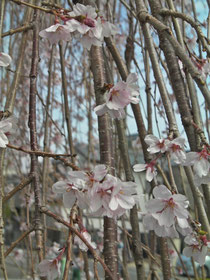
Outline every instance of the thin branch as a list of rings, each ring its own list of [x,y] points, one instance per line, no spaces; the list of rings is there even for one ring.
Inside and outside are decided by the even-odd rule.
[[[111,271],[110,270],[106,265],[102,259],[96,253],[96,252],[93,248],[80,232],[77,230],[67,222],[63,220],[63,219],[47,209],[48,208],[42,207],[40,208],[40,212],[45,214],[57,221],[57,222],[62,224],[69,228],[69,229],[81,239],[88,248],[95,259],[100,262],[102,266],[106,272],[112,280],[115,280],[113,276]]]
[[[12,243],[10,247],[4,254],[5,257],[7,257],[18,244],[33,231],[34,231],[34,227],[31,227],[31,228],[23,233],[16,241]]]
[[[20,184],[19,184],[3,198],[3,203],[4,203],[17,193],[17,192],[21,190],[25,187],[30,184],[33,178],[33,177],[31,174],[28,178],[24,178],[21,182]]]
[[[57,154],[41,151],[37,150],[35,151],[31,150],[27,150],[22,147],[15,146],[10,144],[7,144],[7,147],[13,149],[29,154],[33,154],[37,156],[46,157],[51,157],[57,159],[59,157],[75,157],[78,155],[76,154],[72,154],[74,155],[68,154]]]
[[[8,36],[10,36],[14,34],[27,31],[33,28],[33,24],[29,23],[29,24],[24,25],[20,27],[14,29],[10,29],[10,30],[6,32],[1,35],[2,38]]]

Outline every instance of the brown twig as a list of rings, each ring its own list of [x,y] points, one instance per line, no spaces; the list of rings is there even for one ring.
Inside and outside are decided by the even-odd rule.
[[[97,266],[97,261],[98,260],[94,259],[94,272],[95,278],[96,280],[100,280],[98,273]]]
[[[32,155],[33,154],[37,156],[46,157],[51,157],[57,159],[55,158],[64,157],[75,157],[78,155],[74,154],[73,155],[69,154],[57,154],[41,151],[37,150],[35,151],[31,150],[27,150],[22,147],[15,146],[10,144],[7,144],[7,148],[8,146],[9,148],[24,152]]]
[[[48,208],[42,207],[40,207],[40,212],[45,214],[51,217],[59,223],[60,223],[66,226],[67,227],[75,234],[81,239],[88,248],[92,254],[94,258],[95,259],[100,262],[102,266],[106,272],[112,280],[115,280],[113,276],[111,271],[110,270],[106,265],[102,259],[96,253],[96,252],[86,239],[85,239],[81,233],[67,222],[63,220],[63,219],[47,209]]]
[[[1,37],[4,38],[2,37],[10,36],[17,33],[24,32],[33,28],[33,24],[29,24],[31,23],[24,25],[20,27],[14,29],[10,29],[10,30],[4,33],[3,33]]]
[[[25,178],[11,191],[5,196],[4,195],[3,202],[4,203],[17,193],[17,192],[21,190],[29,184],[30,184],[33,178],[33,177],[31,174],[29,177]]]
[[[34,231],[34,227],[31,227],[31,228],[23,233],[16,241],[12,243],[10,247],[4,254],[5,257],[7,257],[18,244],[33,231]]]

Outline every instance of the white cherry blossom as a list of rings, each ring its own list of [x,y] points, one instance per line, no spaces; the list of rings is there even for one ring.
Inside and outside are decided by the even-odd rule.
[[[12,61],[12,59],[8,54],[1,52],[0,53],[0,66],[6,67],[10,65]]]
[[[168,151],[170,152],[171,158],[175,163],[180,164],[184,164],[186,159],[186,155],[184,151],[184,146],[186,141],[185,140],[183,137],[178,137],[168,143],[170,144],[168,146]]]
[[[55,279],[61,275],[60,268],[60,263],[56,257],[55,259],[51,260],[44,259],[43,261],[39,263],[38,267],[39,273],[40,271],[39,275],[42,277],[47,277],[47,279],[51,280]]]
[[[73,6],[73,11],[68,14],[73,18],[69,20],[68,19],[67,24],[70,31],[71,32],[77,32],[82,35],[81,41],[84,47],[90,50],[91,45],[101,46],[103,38],[102,31],[101,19],[98,17],[94,7],[87,5],[87,6],[77,3],[77,4]]]
[[[186,160],[184,165],[193,165],[193,169],[196,175],[201,178],[202,177],[204,177],[208,175],[210,171],[210,162],[209,164],[210,155],[205,147],[201,152],[190,152],[186,154]]]
[[[58,24],[58,23],[56,24],[51,26],[39,32],[39,36],[43,38],[47,38],[51,44],[55,44],[59,42],[61,40],[65,41],[69,41],[71,40],[71,36],[70,31],[67,25]]]
[[[192,234],[185,237],[184,241],[188,246],[184,248],[183,253],[185,256],[189,257],[193,257],[195,261],[199,263],[200,265],[204,265],[206,256],[207,256],[210,247],[210,243],[207,239],[206,236],[200,236],[200,238]]]
[[[147,150],[150,154],[159,153],[157,152],[165,153],[167,151],[168,147],[168,146],[170,142],[168,139],[159,139],[155,136],[150,134],[151,135],[147,135],[144,140],[149,147],[148,146]]]
[[[149,214],[150,212],[154,218],[157,219],[160,226],[165,226],[169,227],[175,224],[177,218],[183,219],[187,219],[189,214],[187,210],[186,211],[187,206],[188,208],[189,202],[185,196],[180,194],[172,194],[170,190],[168,190],[166,186],[162,185],[159,185],[153,189],[153,194],[155,198],[148,201],[146,205],[146,208]]]
[[[133,73],[128,75],[126,82],[122,81],[119,82],[108,91],[105,92],[105,103],[101,105],[96,106],[94,110],[96,114],[100,116],[107,112],[110,113],[111,117],[116,117],[119,119],[124,117],[125,115],[124,110],[123,110],[127,105],[131,103],[136,104],[139,102],[138,96],[139,94],[138,90],[139,88],[137,84],[136,85],[137,79],[137,75]],[[117,114],[118,110],[120,112]]]

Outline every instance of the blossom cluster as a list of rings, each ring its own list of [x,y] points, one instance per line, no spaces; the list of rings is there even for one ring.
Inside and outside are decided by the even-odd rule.
[[[88,5],[86,6],[79,3],[73,6],[73,11],[72,11],[61,17],[64,21],[64,25],[57,22],[53,25],[40,32],[39,35],[44,38],[47,38],[51,44],[59,42],[60,40],[69,41],[71,40],[71,34],[74,34],[77,38],[79,35],[82,44],[84,48],[90,49],[92,45],[101,46],[105,37],[109,37],[113,35],[117,34],[117,29],[115,25],[107,21],[101,16],[97,13],[95,7]]]
[[[148,135],[145,137],[145,141],[148,146],[147,150],[150,154],[163,153],[168,152],[171,158],[175,163],[180,164],[184,166],[192,166],[195,174],[194,180],[196,185],[206,184],[210,182],[210,162],[209,164],[210,154],[205,146],[200,152],[191,152],[185,153],[184,149],[185,143],[185,139],[182,137],[178,137],[172,140],[166,139],[159,139],[153,135]],[[145,164],[137,164],[133,166],[135,172],[138,172],[146,170],[146,180],[151,182],[157,174],[155,166],[156,162],[156,158],[149,163]]]
[[[71,208],[77,200],[77,202],[79,207],[83,209],[87,208],[92,214],[100,216],[107,216],[116,219],[125,213],[125,211],[132,208],[136,204],[137,198],[136,189],[137,185],[133,182],[122,182],[120,179],[109,174],[107,174],[108,171],[106,166],[101,164],[96,166],[93,171],[89,172],[79,171],[73,171],[69,172],[68,181],[58,181],[52,186],[53,192],[63,194],[63,202],[65,207]]]
[[[131,103],[135,104],[139,103],[139,88],[137,84],[137,75],[134,73],[132,73],[127,76],[126,82],[122,81],[119,82],[115,85],[110,88],[105,93],[105,103],[101,105],[96,106],[94,109],[95,113],[99,116],[100,116],[108,112],[112,118],[114,118],[121,119],[125,117],[125,113],[124,109],[127,105]]]

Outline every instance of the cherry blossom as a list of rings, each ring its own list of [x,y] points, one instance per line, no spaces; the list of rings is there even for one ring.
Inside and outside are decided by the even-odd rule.
[[[186,158],[185,165],[193,165],[193,169],[197,176],[201,178],[201,177],[206,176],[209,174],[210,166],[210,164],[208,160],[210,158],[210,154],[208,152],[206,148],[205,148],[200,152],[190,152],[186,154]]]
[[[87,5],[87,6],[77,3],[77,4],[73,6],[73,11],[68,14],[72,17],[71,19],[67,21],[68,29],[69,27],[70,32],[74,32],[76,31],[81,34],[84,35],[81,40],[83,46],[89,50],[90,50],[91,45],[101,46],[103,38],[101,21],[100,17],[97,17],[97,14],[94,7]]]
[[[2,148],[6,148],[6,146],[9,142],[8,138],[11,134],[16,129],[16,125],[15,123],[16,121],[14,117],[10,117],[8,118],[2,119],[0,122],[0,147]]]
[[[186,140],[182,137],[178,137],[168,143],[170,144],[168,146],[168,151],[170,152],[171,158],[175,163],[180,164],[184,164],[186,159],[186,155],[184,151],[183,151]]]
[[[151,182],[157,174],[157,172],[155,166],[156,162],[154,161],[149,162],[151,163],[145,164],[135,164],[133,167],[134,171],[137,172],[145,171],[146,169],[146,180],[149,182]]]
[[[153,194],[155,198],[147,202],[146,207],[146,208],[149,214],[150,212],[154,218],[157,219],[160,226],[165,226],[169,227],[175,224],[176,220],[175,218],[186,219],[187,219],[189,214],[187,210],[185,209],[188,207],[189,203],[184,195],[178,194],[172,194],[170,190],[165,186],[163,185],[159,185],[153,189]]]
[[[118,208],[120,207],[124,209],[131,209],[136,203],[136,199],[135,201],[136,195],[136,187],[137,187],[136,183],[132,182],[123,182],[118,179],[117,182],[116,186],[113,188],[110,201],[109,204],[109,208],[114,211]]]
[[[70,171],[69,174],[71,176],[78,179],[83,180],[84,186],[87,190],[87,188],[91,188],[93,187],[95,183],[99,182],[104,179],[108,171],[106,166],[102,164],[100,164],[96,166],[95,167],[91,172],[77,171]]]
[[[44,259],[40,264],[39,262],[38,268],[40,272],[39,275],[42,277],[46,277],[50,280],[57,279],[55,278],[60,277],[61,274],[60,269],[60,263],[58,259],[56,258],[52,260],[50,260]]]
[[[12,59],[8,54],[1,52],[0,53],[0,66],[6,67],[9,66],[12,61]]]
[[[86,231],[88,230],[84,229],[81,232],[81,233],[83,236],[93,248],[93,249],[97,249],[95,248],[97,247],[95,243],[91,241],[91,235]],[[82,240],[76,235],[74,239],[75,243],[76,243],[80,246],[79,247],[81,250],[86,252],[88,249],[88,248]]]
[[[139,95],[138,88],[139,90],[137,83],[136,85],[137,79],[137,75],[133,73],[128,75],[126,82],[122,81],[119,82],[108,91],[106,91],[105,96],[105,103],[101,105],[96,106],[94,109],[95,113],[100,116],[104,114],[106,112],[110,113],[111,117],[116,117],[119,119],[124,117],[125,115],[124,110],[123,110],[127,105],[131,103],[136,104],[140,101],[139,100],[137,96]]]
[[[199,237],[192,234],[185,237],[184,241],[188,246],[184,248],[183,253],[185,256],[189,257],[193,257],[195,261],[199,263],[200,265],[204,265],[205,263],[205,259],[208,253],[208,251],[210,247],[210,241],[208,241],[205,235]]]
[[[51,26],[39,32],[39,36],[43,38],[47,38],[51,44],[55,44],[59,42],[61,40],[65,41],[69,41],[71,40],[71,36],[70,31],[67,25],[63,25],[58,23],[56,24]]]
[[[159,153],[157,152],[165,153],[167,151],[169,143],[171,142],[167,139],[159,139],[155,136],[150,134],[151,135],[147,135],[144,140],[149,147],[148,146],[147,150],[150,154]]]
[[[116,219],[125,213],[129,209],[133,208],[136,203],[137,199],[136,189],[137,185],[133,182],[123,182],[119,179],[109,174],[107,174],[103,181],[103,182],[95,184],[95,185],[91,192],[89,192],[89,200],[93,202],[90,204],[90,208],[94,215],[107,216]]]

